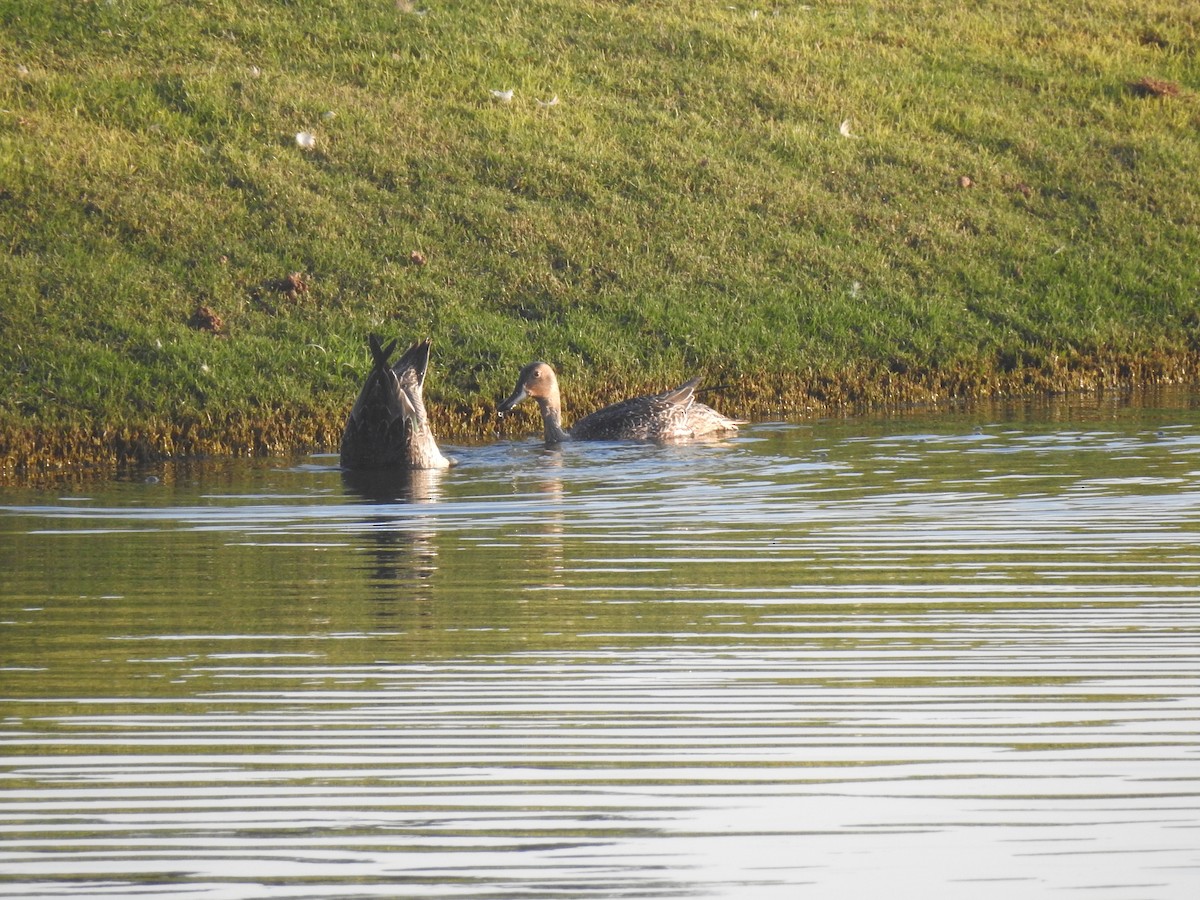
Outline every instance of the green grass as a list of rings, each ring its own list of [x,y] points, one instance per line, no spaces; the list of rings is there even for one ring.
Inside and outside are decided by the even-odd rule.
[[[19,461],[55,455],[250,450],[332,442],[368,361],[365,333],[436,340],[428,393],[447,435],[484,438],[491,405],[531,357],[555,363],[576,411],[635,389],[667,387],[695,371],[725,386],[728,412],[1023,389],[1067,389],[1133,378],[1180,377],[1200,349],[1200,9],[1171,0],[962,4],[945,0],[754,5],[677,1],[432,2],[423,16],[388,0],[104,0],[70,5],[0,0],[0,434],[0,458]],[[1179,85],[1177,97],[1142,97],[1129,86],[1145,76]],[[188,324],[200,304],[223,318],[220,336]],[[309,290],[288,297],[280,283],[291,272],[305,273]],[[300,130],[317,136],[312,151],[296,146]],[[488,91],[515,89],[507,106]]]

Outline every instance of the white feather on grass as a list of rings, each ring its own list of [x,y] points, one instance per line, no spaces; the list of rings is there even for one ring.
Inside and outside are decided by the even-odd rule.
[[[851,119],[847,119],[842,121],[839,127],[839,132],[843,137],[850,138],[855,136],[851,131]]]
[[[514,93],[513,89],[502,90],[492,89],[490,92],[491,96],[498,101],[504,104],[511,103]]]
[[[559,96],[555,95],[549,100],[544,101],[537,98],[536,102],[539,108],[547,108],[559,105]]]
[[[296,143],[301,149],[310,150],[314,148],[316,141],[315,137],[311,132],[301,131],[296,134],[295,139]]]

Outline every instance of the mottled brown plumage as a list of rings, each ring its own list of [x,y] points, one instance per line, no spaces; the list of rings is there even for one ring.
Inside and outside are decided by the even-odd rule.
[[[369,335],[373,365],[349,415],[341,440],[341,463],[344,468],[362,470],[445,468],[451,464],[440,452],[431,430],[423,400],[423,384],[428,364],[431,340],[415,343],[392,366],[387,362],[396,345],[394,340],[384,347],[375,335]]]
[[[528,397],[538,404],[543,420],[545,442],[551,444],[572,440],[634,440],[670,442],[734,433],[742,422],[727,417],[696,401],[694,395],[699,378],[695,378],[675,389],[657,394],[632,398],[610,405],[581,419],[569,429],[564,430],[561,417],[561,397],[556,374],[545,362],[532,362],[521,371],[513,393],[498,406],[501,413],[509,411]]]

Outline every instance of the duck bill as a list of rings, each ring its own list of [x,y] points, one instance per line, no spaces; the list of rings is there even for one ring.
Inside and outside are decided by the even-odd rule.
[[[523,386],[518,385],[512,395],[497,406],[498,412],[505,413],[510,411],[528,396]]]

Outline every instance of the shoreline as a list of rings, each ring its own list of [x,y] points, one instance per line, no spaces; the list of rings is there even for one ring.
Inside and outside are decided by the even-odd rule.
[[[753,421],[802,421],[826,417],[917,410],[935,411],[959,405],[1115,394],[1131,396],[1167,389],[1200,385],[1200,352],[1116,354],[1102,358],[1051,357],[1052,364],[1002,370],[984,365],[898,370],[873,362],[842,371],[744,375],[702,384],[701,397],[723,411]],[[150,464],[195,459],[275,457],[337,451],[344,420],[353,397],[348,397],[344,409],[245,410],[221,416],[200,416],[177,419],[150,417],[118,423],[101,422],[67,426],[0,424],[0,485],[19,485],[103,475]],[[491,398],[472,402],[430,395],[431,419],[438,441],[471,445],[535,434],[541,430],[535,409],[498,418]],[[573,394],[570,409],[582,414],[619,398]],[[627,391],[627,395],[663,390],[666,385],[647,385]]]

